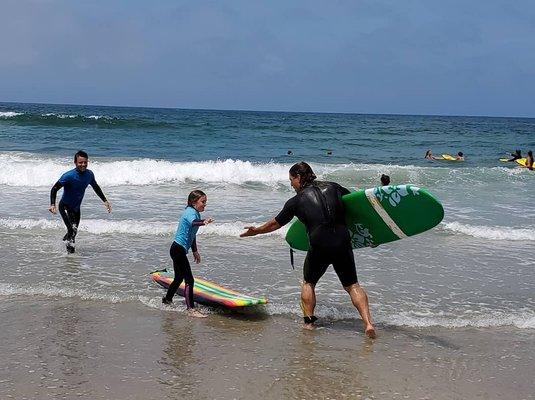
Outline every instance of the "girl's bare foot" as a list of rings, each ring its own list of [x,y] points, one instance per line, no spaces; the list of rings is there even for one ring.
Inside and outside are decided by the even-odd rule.
[[[188,316],[198,318],[205,318],[208,316],[193,308],[191,308],[187,310],[187,312]]]

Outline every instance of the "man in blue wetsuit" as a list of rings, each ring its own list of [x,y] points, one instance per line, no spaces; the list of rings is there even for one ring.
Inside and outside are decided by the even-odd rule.
[[[63,239],[66,243],[67,251],[74,254],[75,249],[74,244],[81,215],[80,208],[87,186],[91,185],[95,192],[104,203],[109,214],[111,211],[111,205],[106,198],[96,181],[93,172],[87,168],[88,162],[88,154],[80,149],[74,156],[74,160],[75,168],[63,174],[51,189],[49,211],[55,215],[57,211],[56,202],[57,193],[60,188],[64,188],[63,194],[58,206],[60,214],[67,228],[67,232]]]
[[[291,186],[296,190],[297,194],[286,202],[283,208],[277,216],[258,227],[248,225],[240,236],[244,237],[267,233],[277,230],[291,221],[294,216],[298,217],[306,227],[310,245],[303,267],[303,282],[301,294],[301,305],[304,316],[304,328],[312,329],[317,318],[313,315],[316,304],[315,286],[331,264],[362,318],[366,335],[371,338],[375,338],[376,334],[369,309],[368,298],[366,292],[358,282],[350,235],[345,220],[345,209],[341,197],[350,191],[334,182],[324,182],[316,181],[316,176],[309,165],[303,161],[291,167],[289,174]]]

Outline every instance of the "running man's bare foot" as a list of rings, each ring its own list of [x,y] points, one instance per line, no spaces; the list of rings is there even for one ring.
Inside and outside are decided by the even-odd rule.
[[[187,310],[187,312],[188,316],[198,318],[205,318],[208,316],[193,308],[191,308]]]
[[[372,325],[369,325],[365,330],[365,335],[372,339],[375,339],[377,336],[375,329]]]

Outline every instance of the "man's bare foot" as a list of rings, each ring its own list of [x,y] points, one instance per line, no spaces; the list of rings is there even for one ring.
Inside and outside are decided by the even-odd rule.
[[[372,325],[369,325],[365,330],[365,335],[372,339],[375,339],[377,336],[375,329]]]
[[[205,318],[208,316],[193,308],[191,308],[187,310],[187,312],[188,316],[198,318]]]
[[[316,329],[316,325],[315,327],[314,323],[304,323],[303,326],[304,329],[309,330],[314,330]]]

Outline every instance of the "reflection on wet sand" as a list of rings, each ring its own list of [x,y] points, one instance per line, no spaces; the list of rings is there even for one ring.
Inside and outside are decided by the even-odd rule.
[[[195,371],[199,362],[197,348],[195,320],[194,322],[184,314],[171,313],[167,312],[162,316],[162,330],[164,334],[163,347],[163,352],[158,364],[160,365],[162,377],[157,379],[160,384],[169,387],[172,398],[180,398],[181,395],[193,394],[195,389]]]
[[[279,378],[286,398],[355,398],[359,396],[363,398],[371,396],[372,392],[366,382],[366,375],[361,372],[359,362],[368,357],[373,350],[373,341],[366,338],[361,338],[356,334],[344,335],[333,341],[331,335],[341,336],[339,332],[333,332],[332,329],[328,329],[320,322],[315,330],[311,331],[297,328],[288,339],[288,366]]]

